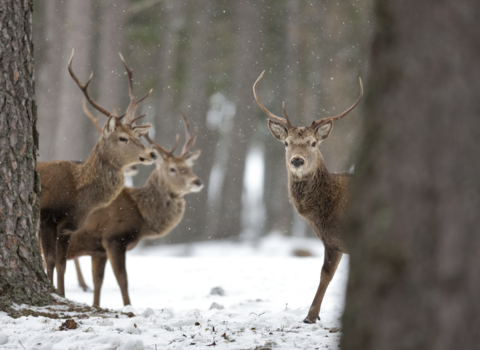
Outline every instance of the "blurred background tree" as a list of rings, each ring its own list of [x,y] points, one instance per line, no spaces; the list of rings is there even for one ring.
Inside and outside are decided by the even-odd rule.
[[[40,160],[66,159],[71,160],[85,159],[98,136],[81,109],[82,94],[67,72],[67,64],[71,49],[75,48],[75,72],[85,82],[92,70],[94,75],[90,88],[96,100],[103,105],[123,109],[128,105],[128,86],[124,68],[118,56],[120,50],[134,71],[135,90],[138,96],[153,88],[155,93],[143,103],[140,113],[150,112],[146,120],[155,126],[155,141],[166,147],[172,147],[176,133],[182,134],[180,110],[199,128],[197,148],[203,151],[194,169],[207,186],[201,193],[189,196],[184,220],[163,242],[184,242],[214,239],[253,239],[274,231],[287,235],[313,235],[313,231],[297,215],[288,200],[284,147],[269,135],[265,116],[255,103],[252,92],[253,82],[264,69],[268,72],[258,90],[264,103],[275,113],[281,114],[281,104],[284,100],[290,115],[298,125],[309,125],[313,119],[334,114],[352,103],[357,94],[357,80],[365,66],[365,48],[369,38],[368,7],[365,1],[340,2],[336,1],[274,0],[257,1],[191,0],[59,0],[43,1],[35,0],[34,35],[36,54],[36,86],[40,139]],[[321,147],[330,171],[347,171],[353,166],[352,157],[359,139],[361,121],[357,111],[337,125],[329,140]],[[142,186],[151,169],[142,166],[141,174],[134,179],[136,186]]]

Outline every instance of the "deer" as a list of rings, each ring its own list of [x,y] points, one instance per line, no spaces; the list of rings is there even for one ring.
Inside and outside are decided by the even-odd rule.
[[[124,169],[129,166],[140,163],[148,165],[153,164],[157,158],[156,153],[140,141],[141,137],[149,132],[151,125],[133,125],[140,117],[127,123],[121,123],[124,116],[142,101],[151,94],[152,90],[139,100],[132,100],[124,115],[118,116],[110,112],[102,107],[92,99],[88,91],[88,86],[93,77],[93,72],[84,86],[73,72],[72,65],[74,51],[73,49],[68,65],[68,69],[71,76],[92,106],[109,118],[108,119],[96,144],[87,159],[82,163],[70,161],[60,161],[38,162],[37,169],[40,176],[41,191],[40,210],[40,234],[41,248],[44,255],[48,278],[53,282],[53,271],[57,268],[57,291],[61,296],[65,296],[64,276],[66,268],[66,259],[71,233],[80,228],[90,212],[97,208],[109,205],[120,193],[123,188],[124,180]]]
[[[306,127],[299,127],[292,125],[285,108],[285,102],[283,102],[283,111],[285,118],[274,115],[259,100],[256,89],[265,72],[264,70],[253,85],[253,93],[256,101],[261,109],[268,117],[268,126],[273,137],[284,144],[286,152],[286,164],[288,175],[288,189],[289,197],[296,210],[307,222],[313,229],[324,245],[324,262],[322,267],[319,286],[307,315],[303,322],[312,324],[319,320],[322,301],[329,284],[333,278],[339,263],[343,254],[349,253],[342,227],[345,222],[349,193],[350,174],[342,174],[330,173],[327,169],[322,155],[318,146],[329,136],[333,128],[333,122],[342,118],[355,108],[363,97],[363,86],[360,78],[360,95],[354,104],[342,113],[336,116],[324,118],[313,121],[311,125]]]
[[[126,269],[126,252],[136,246],[140,240],[145,238],[150,239],[163,237],[179,224],[183,217],[186,203],[184,198],[186,194],[199,192],[203,187],[202,181],[192,172],[192,166],[201,154],[200,150],[190,152],[194,146],[197,133],[196,127],[193,136],[190,134],[188,119],[182,114],[185,125],[185,143],[179,156],[173,155],[178,143],[178,134],[175,144],[171,150],[167,150],[153,141],[148,134],[143,135],[160,155],[155,167],[143,188],[131,188],[125,187],[117,198],[107,207],[98,209],[90,214],[82,227],[72,234],[67,259],[74,259],[84,255],[90,255],[92,259],[92,269],[94,288],[94,295],[93,306],[99,306],[106,262],[109,260],[121,292],[124,305],[131,305],[131,300],[128,291],[128,281]]]
[[[88,108],[87,104],[87,100],[88,99],[84,98],[82,104],[82,108],[84,113],[94,126],[96,131],[101,135],[103,129],[99,125],[100,120],[102,116],[100,114],[96,117],[92,114]],[[80,263],[78,258],[74,258],[74,263],[76,271],[78,283],[81,289],[85,292],[91,290],[86,283],[82,273]],[[135,164],[124,168],[124,174],[126,179],[125,186],[129,186],[127,179],[131,178],[137,175],[139,171]]]

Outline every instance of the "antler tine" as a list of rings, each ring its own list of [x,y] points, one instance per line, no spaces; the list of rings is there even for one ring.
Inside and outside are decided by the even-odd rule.
[[[149,89],[151,90],[144,96],[138,100],[135,100],[135,98],[133,92],[133,69],[129,68],[124,58],[120,52],[119,55],[127,71],[128,76],[129,80],[129,89],[130,103],[126,111],[120,118],[121,118],[126,115],[127,119],[126,123],[129,125],[133,125],[133,123],[137,118],[132,120],[132,117],[130,117],[130,112],[137,107],[137,105],[145,99],[152,93],[153,89]]]
[[[135,122],[140,119],[146,116],[147,115],[149,114],[147,113],[146,113],[142,115],[134,118],[131,120],[130,125],[134,123],[132,122]]]
[[[359,81],[361,92],[360,90],[360,95],[356,101],[352,106],[342,113],[336,116],[324,118],[317,120],[313,122],[312,123],[311,127],[315,128],[320,125],[328,122],[337,120],[345,116],[357,106],[361,100],[363,96],[363,86],[361,78],[359,76]]]
[[[182,157],[188,154],[193,147],[196,141],[196,137],[198,132],[198,128],[196,126],[193,135],[190,135],[189,128],[189,123],[185,115],[181,112],[182,118],[185,124],[185,142],[180,156]]]
[[[100,128],[98,124],[100,117],[95,118],[92,113],[88,110],[87,106],[87,102],[86,98],[84,98],[82,103],[82,107],[84,112],[91,121],[95,127],[98,132],[100,133],[102,132],[102,128]]]
[[[166,155],[167,156],[173,156],[173,154],[178,144],[179,139],[179,135],[177,133],[176,137],[175,144],[173,148],[170,151],[164,148],[152,140],[148,133],[144,135],[144,138],[158,151]],[[135,121],[142,117],[143,117],[146,115],[142,115],[131,122],[137,122]]]
[[[290,121],[288,115],[285,108],[285,102],[283,101],[282,105],[283,111],[287,121],[289,128],[292,127],[294,126],[290,123]]]
[[[285,112],[285,114],[287,117],[287,119],[279,117],[270,112],[260,101],[257,95],[256,88],[258,83],[264,75],[265,71],[263,71],[259,77],[257,79],[253,86],[253,91],[255,99],[260,107],[264,113],[268,115],[270,119],[281,123],[287,127],[287,129],[289,129],[293,127],[293,126],[287,116]]]
[[[108,117],[109,117],[113,114],[99,105],[93,100],[88,91],[88,86],[90,82],[93,77],[93,73],[92,72],[88,80],[85,85],[82,84],[73,72],[73,70],[71,66],[73,60],[74,54],[74,49],[72,49],[72,53],[68,64],[68,68],[69,72],[72,77],[84,94],[87,99],[92,105],[95,108]]]

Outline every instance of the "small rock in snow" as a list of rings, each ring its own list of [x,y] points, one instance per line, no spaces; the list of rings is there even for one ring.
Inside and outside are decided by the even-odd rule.
[[[126,333],[135,334],[141,334],[141,332],[137,326],[135,325],[137,324],[132,324],[128,326],[124,329],[125,334]]]
[[[221,287],[215,287],[211,289],[210,294],[211,295],[215,295],[224,296],[225,294],[225,292],[223,288]]]
[[[210,311],[212,309],[220,309],[218,310],[224,309],[224,306],[219,304],[215,302],[214,301],[210,307]]]

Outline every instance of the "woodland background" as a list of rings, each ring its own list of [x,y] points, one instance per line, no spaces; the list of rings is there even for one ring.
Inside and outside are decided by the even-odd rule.
[[[154,124],[156,142],[170,149],[178,132],[183,138],[183,127],[180,117],[180,110],[200,129],[196,148],[203,153],[193,169],[206,185],[204,191],[186,197],[187,211],[181,223],[163,242],[185,242],[220,239],[255,239],[273,231],[288,235],[314,235],[312,231],[297,214],[288,200],[284,147],[270,135],[264,115],[253,98],[252,85],[262,71],[267,71],[259,87],[260,100],[273,112],[281,116],[281,104],[283,100],[294,125],[308,125],[315,119],[337,114],[351,105],[358,95],[358,78],[366,69],[365,57],[372,25],[369,20],[370,10],[366,1],[349,2],[292,0],[236,1],[207,0],[195,1],[171,0],[55,0],[43,1],[35,0],[33,26],[35,54],[35,90],[38,107],[38,130],[40,134],[39,160],[85,160],[99,136],[82,111],[83,95],[68,73],[67,65],[72,49],[76,49],[72,68],[84,83],[92,71],[94,75],[89,88],[96,101],[108,109],[119,108],[122,112],[129,103],[127,77],[118,55],[120,51],[134,71],[135,92],[138,97],[153,88],[153,94],[142,103],[140,113],[149,112],[144,121]],[[330,138],[320,146],[330,172],[353,170],[353,157],[360,140],[362,122],[358,110],[337,124]],[[142,186],[152,168],[142,167],[139,175],[134,178],[134,186]]]

